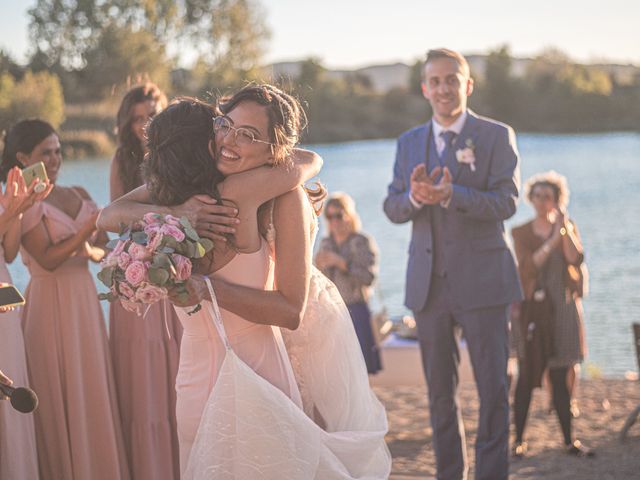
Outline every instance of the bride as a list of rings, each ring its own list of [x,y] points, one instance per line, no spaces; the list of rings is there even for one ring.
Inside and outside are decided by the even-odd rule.
[[[194,332],[193,345],[183,343],[177,396],[187,398],[188,410],[198,419],[185,429],[197,432],[181,455],[183,478],[217,478],[380,479],[389,477],[391,459],[383,438],[388,427],[383,407],[369,388],[366,370],[348,312],[334,286],[311,266],[312,243],[317,229],[316,215],[303,189],[293,187],[316,172],[301,160],[314,154],[296,150],[294,167],[266,167],[266,163],[282,163],[292,152],[298,136],[302,113],[296,101],[276,88],[266,85],[246,87],[220,105],[222,113],[214,122],[215,148],[206,131],[191,136],[173,106],[157,116],[149,127],[148,188],[143,187],[103,210],[100,227],[110,228],[138,218],[148,211],[188,216],[202,231],[216,210],[205,205],[208,200],[201,196],[185,201],[187,194],[206,193],[233,201],[239,210],[237,230],[231,242],[218,242],[206,270],[213,280],[213,285],[194,276],[190,282],[194,305],[200,297],[207,298],[203,309],[190,315],[178,308],[187,339]],[[217,164],[208,168],[228,176],[224,181],[211,174],[200,179],[184,174],[204,166],[190,166],[195,156],[188,151],[202,150],[202,145],[211,146]],[[163,154],[166,140],[159,127],[165,122],[181,132],[171,143],[174,150],[181,144],[186,150],[182,156]],[[258,208],[266,199],[288,190],[269,207]],[[271,279],[270,251],[275,257],[275,286]],[[183,417],[178,406],[179,431],[185,432]],[[175,207],[140,205],[152,200]],[[292,390],[289,358],[295,373],[295,384]],[[282,348],[280,330],[282,326],[288,354]],[[260,342],[257,330],[264,329]]]

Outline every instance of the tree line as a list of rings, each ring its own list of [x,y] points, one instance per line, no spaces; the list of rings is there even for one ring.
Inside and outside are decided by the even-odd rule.
[[[261,67],[270,33],[264,21],[264,10],[256,0],[84,0],[38,0],[29,12],[31,48],[28,63],[22,66],[0,51],[0,130],[21,118],[40,116],[59,126],[69,139],[88,143],[87,150],[108,150],[113,139],[113,118],[118,101],[130,85],[145,80],[154,81],[170,95],[191,95],[209,99],[251,81],[264,81]],[[591,132],[617,130],[638,130],[640,123],[640,72],[630,81],[620,83],[614,75],[601,67],[577,64],[557,50],[544,51],[529,63],[523,75],[513,75],[513,59],[506,45],[487,53],[484,75],[478,75],[470,106],[479,113],[505,121],[520,131],[551,132]],[[411,68],[411,77],[407,86],[383,92],[375,91],[368,76],[355,73],[336,78],[330,75],[319,59],[311,58],[302,62],[298,74],[292,78],[267,79],[296,94],[305,105],[309,122],[304,140],[312,143],[395,137],[403,131],[428,119],[430,115],[428,104],[421,94],[422,61],[417,59]],[[192,56],[190,68],[180,68],[185,50]]]

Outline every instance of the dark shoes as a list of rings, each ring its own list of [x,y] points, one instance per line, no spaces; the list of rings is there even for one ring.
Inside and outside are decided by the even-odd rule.
[[[521,458],[525,457],[526,454],[528,449],[528,446],[526,442],[517,442],[513,445],[512,452],[512,456],[517,459],[521,459]]]
[[[567,446],[567,450],[566,451],[568,455],[579,457],[595,457],[595,452],[583,446],[579,440],[575,440],[572,444]]]

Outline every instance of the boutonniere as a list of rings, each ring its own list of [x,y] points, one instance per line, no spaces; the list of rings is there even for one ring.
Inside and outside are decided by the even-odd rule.
[[[467,138],[465,142],[465,148],[459,149],[456,152],[456,158],[458,162],[469,165],[471,171],[475,173],[475,153],[474,155],[475,146],[471,138]]]

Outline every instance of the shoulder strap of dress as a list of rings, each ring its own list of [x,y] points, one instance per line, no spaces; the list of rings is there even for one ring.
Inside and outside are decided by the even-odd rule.
[[[215,327],[227,351],[231,350],[230,342],[227,338],[217,300],[211,281],[209,277],[205,277],[205,281],[207,285],[211,298],[211,302],[206,302],[209,309],[211,309],[211,317]]]

